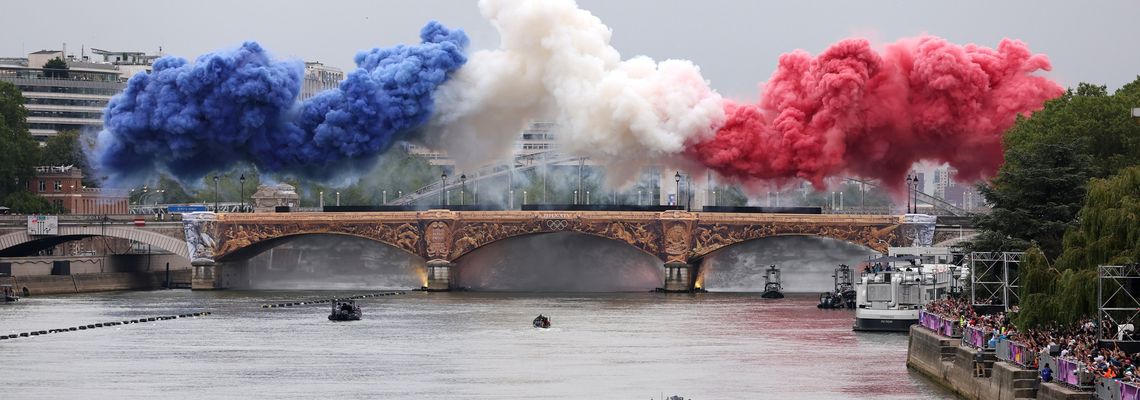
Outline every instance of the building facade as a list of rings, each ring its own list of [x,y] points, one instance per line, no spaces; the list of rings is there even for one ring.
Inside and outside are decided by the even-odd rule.
[[[300,100],[306,100],[315,96],[316,94],[326,90],[337,88],[339,84],[344,78],[344,72],[338,68],[324,65],[319,62],[306,62],[302,89],[300,95]]]
[[[299,197],[294,186],[284,183],[273,185],[260,185],[255,192],[250,197],[254,212],[274,212],[277,207],[298,207],[300,203]]]
[[[107,215],[128,214],[128,191],[117,189],[89,188],[83,185],[83,175],[81,170],[72,166],[44,166],[36,168],[34,177],[28,182],[28,190],[32,193],[45,199],[54,205],[65,210],[68,214],[93,215]]]
[[[63,131],[73,130],[102,129],[102,113],[110,99],[124,89],[128,78],[138,72],[149,71],[151,63],[160,56],[136,52],[112,52],[93,48],[92,53],[101,58],[93,59],[85,54],[77,57],[60,50],[42,50],[28,54],[26,58],[0,58],[0,80],[14,84],[23,94],[28,115],[27,121],[30,133],[37,140],[41,142]],[[57,58],[66,62],[68,69],[64,70],[42,68],[47,62]]]

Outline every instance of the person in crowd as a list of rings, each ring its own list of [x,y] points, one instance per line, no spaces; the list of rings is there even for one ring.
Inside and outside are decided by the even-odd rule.
[[[1052,381],[1052,370],[1049,363],[1045,363],[1044,367],[1040,371],[1040,375],[1041,381],[1047,383]]]
[[[984,377],[984,351],[978,351],[975,356],[975,369],[976,367],[975,373],[977,377]]]

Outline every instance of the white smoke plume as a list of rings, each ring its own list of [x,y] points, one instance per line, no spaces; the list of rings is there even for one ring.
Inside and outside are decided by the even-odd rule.
[[[636,57],[626,60],[610,45],[611,30],[602,21],[570,0],[480,0],[480,11],[501,34],[500,48],[473,53],[467,64],[436,92],[436,112],[428,129],[427,144],[447,150],[462,169],[506,158],[519,132],[532,120],[556,120],[561,149],[570,154],[589,157],[608,166],[610,184],[627,182],[645,163],[683,165],[678,156],[687,144],[708,139],[725,120],[723,99],[711,89],[695,64],[684,60],[668,60],[658,63],[647,57]]]

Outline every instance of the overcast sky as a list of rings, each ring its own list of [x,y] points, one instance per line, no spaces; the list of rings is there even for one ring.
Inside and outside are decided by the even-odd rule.
[[[994,48],[1003,37],[1025,40],[1034,52],[1048,54],[1055,68],[1049,75],[1068,87],[1082,81],[1108,85],[1112,90],[1136,78],[1140,71],[1140,0],[1088,1],[874,1],[620,0],[579,0],[579,4],[601,18],[613,31],[613,44],[626,58],[642,54],[658,59],[679,58],[694,60],[715,89],[732,98],[755,99],[758,83],[768,79],[780,54],[799,48],[815,54],[837,40],[853,36],[868,37],[880,43],[925,33],[941,36],[959,44],[970,42]],[[473,49],[497,47],[498,35],[479,14],[475,1],[439,0],[398,1],[195,0],[176,1],[136,0],[105,2],[58,0],[47,2],[20,1],[5,4],[0,56],[15,57],[40,49],[59,49],[65,41],[71,53],[83,46],[112,50],[141,50],[155,53],[161,45],[166,54],[193,58],[204,52],[235,46],[246,40],[257,40],[277,56],[319,61],[349,70],[356,50],[416,42],[419,29],[430,18],[464,30],[471,36]]]

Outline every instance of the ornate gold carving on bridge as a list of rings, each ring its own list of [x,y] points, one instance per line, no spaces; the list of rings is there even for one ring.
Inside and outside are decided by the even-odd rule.
[[[516,236],[539,233],[564,232],[575,232],[595,235],[619,240],[657,256],[659,251],[658,241],[660,236],[649,222],[587,220],[579,217],[571,219],[547,219],[537,218],[515,221],[489,222],[461,222],[455,232],[451,255],[453,260],[477,248],[496,241]]]
[[[419,254],[420,229],[413,222],[401,222],[385,223],[304,221],[288,223],[234,223],[222,222],[218,224],[221,240],[216,252],[219,257],[262,241],[281,237],[304,234],[318,234],[323,233],[352,235],[379,241],[415,254]]]
[[[702,256],[729,245],[754,239],[784,235],[804,235],[823,236],[860,244],[885,254],[889,246],[896,244],[898,236],[895,232],[899,225],[889,224],[871,225],[812,223],[783,223],[777,222],[761,224],[699,224],[695,231],[695,242],[693,246],[693,256]]]
[[[440,259],[444,259],[449,255],[448,246],[450,239],[450,230],[447,223],[442,221],[436,221],[429,223],[426,229],[426,251],[429,260]]]
[[[682,222],[669,222],[665,231],[664,243],[666,259],[666,263],[683,263],[687,262],[690,246],[690,230],[686,223]]]

